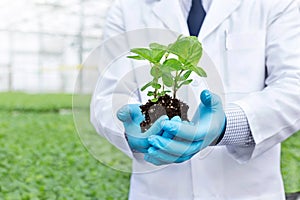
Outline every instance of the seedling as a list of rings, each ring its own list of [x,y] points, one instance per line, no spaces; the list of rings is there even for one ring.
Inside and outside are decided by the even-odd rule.
[[[149,102],[141,107],[142,111],[146,116],[146,123],[151,125],[160,115],[154,116],[155,119],[150,118],[149,112],[152,113],[156,110],[149,110],[151,106],[155,106],[157,110],[163,110],[165,109],[167,114],[170,118],[177,115],[182,117],[182,113],[180,112],[185,105],[181,105],[183,103],[176,99],[177,91],[184,85],[188,85],[193,81],[190,77],[191,73],[195,73],[201,77],[207,77],[206,73],[202,68],[197,66],[202,55],[202,46],[197,37],[193,36],[184,37],[180,35],[175,42],[166,46],[158,43],[151,43],[148,48],[134,48],[130,51],[136,55],[128,56],[128,58],[139,60],[145,60],[149,61],[151,68],[150,73],[152,77],[152,80],[145,84],[141,89],[142,92],[149,88],[147,95],[151,98]],[[162,105],[164,109],[158,109],[156,105]],[[173,111],[168,112],[168,109],[172,109]],[[167,94],[171,93],[172,98]],[[161,111],[161,115],[165,113]],[[171,105],[175,103],[177,105]],[[176,111],[174,114],[174,108]]]

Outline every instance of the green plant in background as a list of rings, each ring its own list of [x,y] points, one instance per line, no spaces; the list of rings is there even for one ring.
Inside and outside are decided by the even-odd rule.
[[[52,200],[61,200],[82,199],[86,200],[101,199],[118,199],[123,200],[127,199],[129,184],[129,174],[114,170],[100,163],[91,156],[84,147],[77,135],[73,120],[72,107],[72,95],[68,94],[36,94],[14,93],[11,92],[7,93],[0,93],[0,185],[0,200],[39,200],[43,199]],[[108,154],[103,154],[103,159],[110,160],[115,155],[112,151],[111,145],[104,144],[103,148],[107,149]],[[122,159],[117,157],[115,163]]]
[[[171,91],[165,88],[171,89],[173,93],[173,97],[175,100],[177,91],[184,85],[188,85],[193,81],[189,78],[192,72],[194,72],[201,77],[205,77],[207,76],[205,72],[202,68],[197,66],[198,63],[202,55],[202,46],[197,37],[191,36],[184,37],[180,35],[175,42],[170,44],[167,46],[161,44],[155,43],[151,43],[148,48],[135,48],[131,49],[131,52],[137,54],[132,56],[128,56],[128,58],[139,60],[146,60],[150,62],[151,69],[150,73],[153,78],[150,82],[146,83],[141,89],[142,92],[149,87],[153,87],[153,91],[148,91],[148,96],[153,96],[152,102],[158,101],[158,97],[163,96]]]
[[[294,134],[282,143],[281,150],[281,170],[284,182],[285,190],[286,193],[293,193],[300,192],[300,173],[299,175],[300,169],[300,150],[299,152],[300,146],[300,130]]]
[[[9,199],[13,200],[20,199],[56,199],[60,200],[71,199],[127,199],[130,177],[128,173],[123,173],[109,168],[101,164],[88,154],[76,134],[73,122],[73,116],[71,112],[62,114],[56,111],[62,109],[71,109],[72,106],[71,95],[59,94],[41,94],[7,93],[0,93],[0,141],[2,141],[0,148],[0,199]],[[286,193],[292,193],[300,191],[300,177],[299,173],[300,169],[300,130],[282,144],[281,168],[285,186]],[[108,149],[109,153],[111,147],[109,145],[102,147]],[[102,155],[106,157],[111,157],[113,153]]]

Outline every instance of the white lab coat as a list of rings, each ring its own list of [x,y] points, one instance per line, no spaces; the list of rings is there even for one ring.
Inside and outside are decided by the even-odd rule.
[[[243,109],[247,117],[256,144],[255,148],[246,148],[232,145],[212,147],[213,151],[203,157],[196,155],[189,161],[179,164],[173,164],[153,172],[132,174],[130,189],[130,199],[143,200],[165,199],[176,200],[190,199],[213,200],[219,199],[240,200],[275,200],[284,199],[284,192],[280,169],[280,143],[300,128],[300,17],[296,0],[214,0],[203,24],[199,37],[205,50],[214,62],[222,76],[227,102],[234,102]],[[109,11],[105,31],[105,38],[127,31],[143,28],[160,28],[173,30],[188,36],[188,28],[178,1],[174,0],[117,0]],[[141,155],[132,153],[126,142],[123,130],[112,130],[110,123],[114,123],[109,114],[109,109],[103,107],[104,103],[101,95],[109,95],[109,93],[102,94],[96,90],[91,104],[91,120],[96,129],[112,143],[128,155],[133,158],[133,169],[146,164],[143,160]],[[113,86],[119,79],[112,79],[106,87]]]

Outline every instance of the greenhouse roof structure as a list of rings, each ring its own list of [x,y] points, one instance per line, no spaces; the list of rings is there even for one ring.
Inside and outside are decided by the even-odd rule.
[[[0,71],[0,91],[13,90],[39,92],[73,92],[74,82],[81,65],[84,61],[89,53],[101,42],[102,30],[108,8],[112,2],[111,0],[1,0],[0,3]]]
[[[41,32],[49,34],[62,34],[73,35],[81,31],[83,35],[91,37],[99,37],[99,31],[103,23],[107,8],[110,4],[111,1],[107,0],[30,0],[0,0],[0,17],[1,21],[0,26],[0,30],[5,30],[27,32]]]

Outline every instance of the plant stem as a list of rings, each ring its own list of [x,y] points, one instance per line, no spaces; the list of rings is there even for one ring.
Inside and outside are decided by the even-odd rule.
[[[165,59],[166,61],[169,55],[169,53],[166,53],[165,55]]]
[[[185,70],[181,70],[178,76],[180,77],[184,71]]]
[[[156,98],[157,98],[157,95],[158,91],[156,88],[154,91],[153,97]],[[155,77],[154,77],[152,81],[153,83],[157,83],[158,82]],[[150,65],[151,69],[156,66],[154,65],[150,62]]]
[[[176,87],[178,87],[178,80],[184,71],[185,70],[181,70],[178,74],[178,71],[176,71],[176,74],[174,80],[173,95],[173,99],[177,98],[176,97],[177,90],[180,89]]]
[[[178,71],[176,71],[176,73],[174,81],[173,94],[173,99],[175,99],[176,98],[177,88],[178,75]]]

